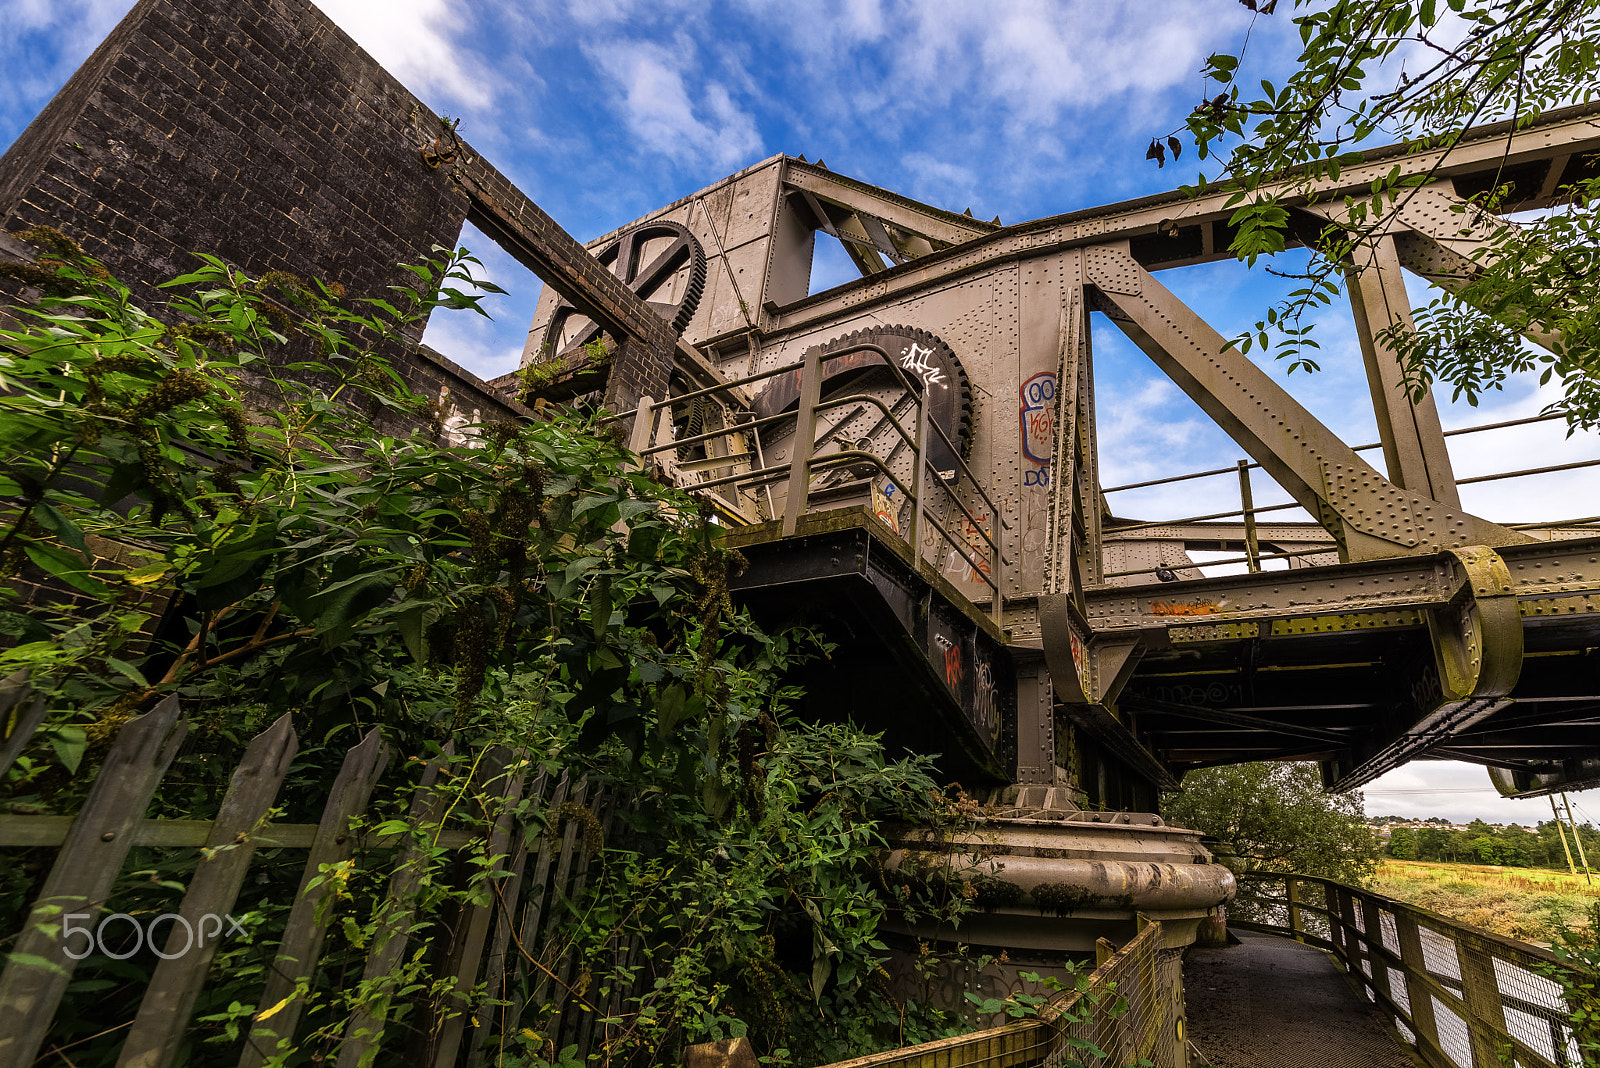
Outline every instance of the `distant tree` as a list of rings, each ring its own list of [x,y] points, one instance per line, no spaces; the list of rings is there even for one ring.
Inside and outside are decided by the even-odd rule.
[[[1366,823],[1361,793],[1323,794],[1319,769],[1312,763],[1260,762],[1188,773],[1182,781],[1182,792],[1168,800],[1164,812],[1173,822],[1200,830],[1230,844],[1257,869],[1319,876],[1359,884],[1372,875],[1379,856],[1378,840]]]
[[[1417,836],[1418,848],[1418,859],[1425,860],[1441,861],[1449,859],[1451,851],[1450,844],[1452,832],[1438,827],[1430,827],[1419,831]]]
[[[1397,859],[1408,860],[1420,859],[1417,836],[1417,832],[1409,828],[1397,827],[1391,831],[1388,848],[1390,856]]]
[[[1472,840],[1473,848],[1478,860],[1485,864],[1494,865],[1500,865],[1503,861],[1503,845],[1497,838],[1491,835],[1479,835]]]

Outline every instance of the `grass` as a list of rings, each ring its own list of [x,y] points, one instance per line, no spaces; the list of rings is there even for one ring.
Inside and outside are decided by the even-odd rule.
[[[1539,869],[1510,869],[1494,866],[1387,860],[1381,863],[1371,887],[1375,892],[1437,913],[1451,919],[1523,941],[1547,944],[1554,940],[1560,928],[1578,929],[1590,926],[1593,911],[1600,902],[1600,875],[1588,884],[1582,875]]]

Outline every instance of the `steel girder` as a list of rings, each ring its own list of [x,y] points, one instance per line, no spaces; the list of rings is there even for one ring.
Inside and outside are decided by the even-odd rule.
[[[1225,239],[1195,240],[1196,255],[1164,257],[1156,249],[1172,230],[1223,228],[1235,209],[1227,204],[1232,190],[1222,187],[1194,198],[1177,191],[1012,225],[934,252],[868,280],[771,308],[764,322],[764,331],[773,338],[868,307],[897,302],[996,265],[1124,239],[1148,239],[1157,243],[1140,259],[1166,266],[1232,257]],[[1515,132],[1506,123],[1481,126],[1450,149],[1411,153],[1401,144],[1367,152],[1363,163],[1343,169],[1339,179],[1316,182],[1310,192],[1321,202],[1342,201],[1344,195],[1369,196],[1371,183],[1399,165],[1403,174],[1436,173],[1446,177],[1538,163],[1560,162],[1600,150],[1600,103],[1546,112],[1536,124]],[[1305,206],[1297,195],[1289,206]],[[1543,203],[1531,198],[1526,207]]]
[[[1050,782],[1062,715],[1156,783],[1172,768],[1260,755],[1325,759],[1334,785],[1349,786],[1407,758],[1434,752],[1544,775],[1553,766],[1503,755],[1534,726],[1502,727],[1520,710],[1506,706],[1551,681],[1551,723],[1585,710],[1561,658],[1600,642],[1593,546],[1550,545],[1461,512],[1432,406],[1411,407],[1378,334],[1406,316],[1400,265],[1443,276],[1463,272],[1474,251],[1453,208],[1483,172],[1505,165],[1545,176],[1532,198],[1549,197],[1569,161],[1600,146],[1599,106],[1546,114],[1532,128],[1474,130],[1448,156],[1383,148],[1314,191],[1315,201],[1333,204],[1399,164],[1404,174],[1431,170],[1464,186],[1425,186],[1402,205],[1399,221],[1350,279],[1391,480],[1382,477],[1180,303],[1148,273],[1157,267],[1227,257],[1228,191],[1165,195],[1003,228],[928,207],[804,162],[778,157],[665,210],[727,251],[720,264],[727,279],[687,337],[722,368],[749,374],[796,349],[888,314],[972,350],[989,417],[974,456],[995,490],[1017,567],[1008,566],[1007,625],[1020,676],[1019,776]],[[1109,313],[1329,531],[1346,563],[1222,579],[1105,589],[1100,542],[1157,535],[1101,532],[1087,312]],[[815,228],[836,234],[870,277],[814,296],[799,296]],[[1029,430],[1027,403],[1017,446],[1016,386],[1054,378],[1053,441]],[[1238,693],[1210,694],[1206,678],[1238,678]],[[1322,541],[1312,530],[1278,532],[1314,549]]]
[[[1333,536],[1345,560],[1363,560],[1446,547],[1514,545],[1532,540],[1527,536],[1470,515],[1389,482],[1244,355],[1228,347],[1222,336],[1167,290],[1133,258],[1125,243],[1085,251],[1086,276],[1102,299],[1101,309],[1183,390]]]
[[[1394,484],[1459,512],[1461,503],[1432,392],[1415,401],[1405,388],[1400,360],[1382,333],[1392,327],[1414,330],[1409,301],[1393,237],[1383,236],[1372,242],[1349,272],[1349,294],[1387,468]]]

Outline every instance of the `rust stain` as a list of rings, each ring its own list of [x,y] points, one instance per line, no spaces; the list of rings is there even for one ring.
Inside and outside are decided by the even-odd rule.
[[[1198,616],[1219,614],[1221,608],[1217,603],[1204,601],[1182,602],[1157,600],[1151,602],[1150,612],[1157,616]]]

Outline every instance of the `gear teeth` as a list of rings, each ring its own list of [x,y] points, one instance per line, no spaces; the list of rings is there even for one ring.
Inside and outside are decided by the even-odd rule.
[[[620,234],[594,257],[603,265],[609,266],[617,256],[624,240],[630,236],[646,230],[658,230],[687,240],[690,255],[687,266],[689,272],[683,295],[669,321],[675,333],[680,337],[693,319],[704,293],[707,277],[707,260],[703,247],[693,233],[683,224],[668,220],[657,220],[644,223]],[[545,333],[543,347],[548,348],[553,356],[566,356],[566,352],[556,353],[554,346],[568,316],[577,309],[563,298],[557,301]]]

